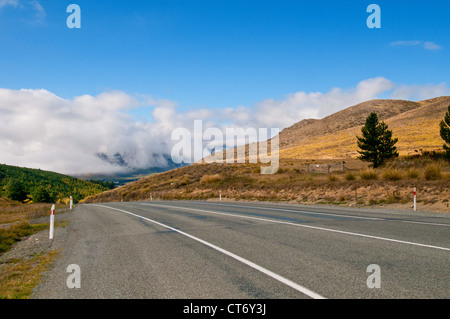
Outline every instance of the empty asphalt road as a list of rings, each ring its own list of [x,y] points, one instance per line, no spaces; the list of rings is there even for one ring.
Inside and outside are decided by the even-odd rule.
[[[70,215],[70,223],[63,238],[54,237],[63,243],[63,252],[33,294],[33,298],[130,298],[187,299],[196,298],[230,299],[352,298],[421,298],[446,299],[450,297],[450,217],[444,214],[406,213],[377,210],[366,210],[259,203],[185,201],[151,201],[78,205]],[[68,288],[67,278],[76,273],[68,272],[68,265],[78,265],[80,288]]]

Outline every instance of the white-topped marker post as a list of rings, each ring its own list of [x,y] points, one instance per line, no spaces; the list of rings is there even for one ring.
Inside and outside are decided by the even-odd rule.
[[[415,213],[417,208],[416,193],[416,188],[414,188],[414,211]]]
[[[50,222],[50,226],[49,239],[53,239],[54,231],[54,217],[55,209],[55,205],[53,204],[51,208]]]
[[[73,206],[73,199],[71,195],[70,197],[70,210],[72,210]]]

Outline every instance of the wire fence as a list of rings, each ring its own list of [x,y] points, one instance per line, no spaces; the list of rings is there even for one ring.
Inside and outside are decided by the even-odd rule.
[[[327,174],[331,172],[334,172],[339,171],[344,172],[347,168],[345,167],[345,163],[343,160],[343,162],[331,164],[307,164],[307,171],[311,173],[322,173]]]

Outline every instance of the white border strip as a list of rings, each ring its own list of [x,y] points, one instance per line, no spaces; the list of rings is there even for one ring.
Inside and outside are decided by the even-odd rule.
[[[274,223],[283,224],[313,229],[331,232],[362,237],[381,240],[399,243],[423,247],[430,248],[438,249],[446,251],[450,251],[450,248],[443,247],[411,242],[382,237],[358,233],[343,231],[332,229],[314,226],[306,225],[295,223],[287,222],[271,219],[247,216],[235,214],[224,213],[212,211],[190,208],[176,206],[153,204],[141,203],[141,205],[169,208],[176,209],[188,210],[206,213],[240,218],[256,220]]]
[[[107,206],[95,204],[89,204],[91,205],[110,209],[122,212],[136,217],[141,218],[176,232],[180,234],[190,238],[203,244],[218,251],[259,271],[302,293],[314,299],[325,299],[324,297],[300,285],[269,270],[250,261],[217,246],[172,227],[166,225],[145,217],[123,210]]]
[[[306,211],[299,209],[287,209],[271,207],[249,206],[235,205],[231,205],[212,203],[204,203],[208,205],[221,206],[241,208],[254,208],[266,210],[273,210],[298,213],[304,214],[315,215],[323,215],[339,217],[360,219],[373,220],[393,222],[400,222],[426,225],[439,226],[450,227],[450,224],[435,223],[418,221],[400,220],[384,218],[369,217],[350,215],[327,213],[316,212]]]

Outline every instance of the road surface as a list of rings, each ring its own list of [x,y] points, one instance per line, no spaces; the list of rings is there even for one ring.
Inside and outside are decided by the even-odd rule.
[[[70,215],[71,224],[67,227],[65,238],[54,238],[64,242],[64,249],[60,257],[35,290],[33,298],[90,298],[227,299],[243,299],[364,298],[421,298],[446,299],[450,297],[450,216],[443,214],[405,213],[376,210],[366,210],[260,203],[187,201],[149,201],[78,205]],[[80,271],[77,277],[70,277],[72,284],[79,280],[80,288],[69,288],[67,283],[69,276],[77,274],[72,269],[68,272],[68,265],[77,265]]]

